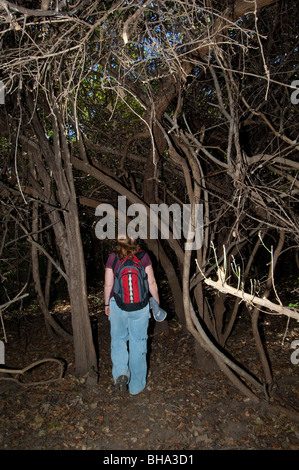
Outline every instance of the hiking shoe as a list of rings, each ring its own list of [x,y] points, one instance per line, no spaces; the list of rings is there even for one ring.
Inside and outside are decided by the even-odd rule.
[[[128,378],[126,375],[122,375],[118,377],[115,384],[115,391],[118,392],[123,392],[127,390]]]

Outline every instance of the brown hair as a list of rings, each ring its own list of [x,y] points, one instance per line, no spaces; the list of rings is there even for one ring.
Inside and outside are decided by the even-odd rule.
[[[118,235],[117,237],[117,241],[116,250],[119,258],[121,259],[125,257],[130,255],[134,255],[138,250],[139,252],[139,247],[134,239],[131,238],[126,235]]]

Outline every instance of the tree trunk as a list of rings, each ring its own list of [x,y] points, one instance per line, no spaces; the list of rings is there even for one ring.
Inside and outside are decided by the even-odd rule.
[[[259,328],[258,319],[259,321],[260,310],[256,307],[255,307],[252,314],[252,326],[253,334],[258,352],[260,357],[264,372],[267,385],[271,388],[273,377],[271,367],[266,353],[264,347],[263,342],[260,335]],[[265,290],[263,294],[263,299],[268,299],[271,292],[272,288],[275,288],[274,283],[274,272],[278,257],[283,248],[285,237],[284,231],[280,231],[280,236],[275,252],[271,254],[271,264],[269,270],[268,277]]]
[[[85,263],[81,237],[77,211],[76,201],[72,201],[69,205],[69,214],[65,217],[66,223],[66,228],[69,250],[69,261],[67,273],[68,275],[68,290],[70,298],[72,317],[73,336],[75,357],[76,370],[78,374],[84,375],[93,370],[98,371],[97,359],[92,334],[91,324],[89,315],[88,304]]]
[[[164,271],[167,277],[169,285],[172,295],[174,307],[175,312],[179,320],[183,327],[185,327],[185,319],[183,302],[182,297],[182,291],[181,286],[179,280],[172,263],[163,249],[159,240],[153,240],[147,239],[147,245],[151,251],[152,250],[155,255],[159,260]]]
[[[91,325],[89,316],[84,255],[79,224],[76,195],[73,178],[72,168],[63,126],[60,118],[59,109],[53,104],[52,114],[53,136],[53,147],[49,142],[43,127],[29,97],[27,103],[31,112],[33,128],[38,139],[39,145],[46,164],[42,167],[43,161],[39,154],[35,154],[35,165],[42,168],[40,174],[51,172],[57,188],[56,197],[61,208],[51,209],[48,214],[53,226],[57,245],[64,263],[71,308],[73,336],[76,372],[80,375],[85,375],[92,370],[98,371],[96,352],[93,341]]]
[[[70,335],[60,327],[50,313],[48,308],[48,304],[46,299],[47,293],[47,287],[48,277],[46,280],[45,295],[43,292],[41,283],[40,278],[39,261],[38,248],[34,242],[31,249],[32,259],[32,271],[35,288],[38,297],[39,305],[44,316],[47,329],[50,334],[53,334],[54,332],[60,336],[66,339],[70,339]],[[37,233],[38,229],[38,205],[36,202],[33,204],[32,221],[32,230],[33,234],[32,237],[35,242],[37,242],[38,237]],[[49,272],[49,267],[46,271]]]

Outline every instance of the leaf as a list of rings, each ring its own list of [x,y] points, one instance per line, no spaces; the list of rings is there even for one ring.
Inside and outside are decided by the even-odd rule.
[[[256,417],[255,422],[255,423],[259,425],[263,424],[263,420],[259,417]]]
[[[61,427],[61,424],[58,422],[50,422],[49,425],[50,428],[56,428]]]
[[[42,425],[44,421],[44,420],[40,415],[36,415],[33,422],[30,425],[31,428],[34,429],[39,429]]]

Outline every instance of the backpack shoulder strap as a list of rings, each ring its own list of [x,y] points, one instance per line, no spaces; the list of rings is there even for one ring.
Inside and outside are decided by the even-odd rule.
[[[117,261],[121,261],[118,257],[116,252],[114,252],[115,257],[114,258],[112,266],[113,273],[115,270],[115,266],[116,268]],[[139,259],[137,260],[141,261],[145,254],[145,251],[141,250],[139,252],[135,253],[135,256]]]

